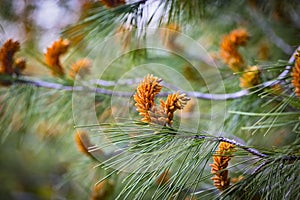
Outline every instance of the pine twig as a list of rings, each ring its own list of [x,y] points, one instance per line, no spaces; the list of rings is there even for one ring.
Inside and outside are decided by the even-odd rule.
[[[257,150],[253,148],[248,147],[240,143],[235,141],[236,140],[232,140],[222,137],[218,137],[217,140],[221,142],[226,142],[234,145],[248,152],[261,158],[265,158],[268,157],[266,154],[262,153]]]
[[[277,161],[286,161],[290,162],[292,161],[296,161],[300,160],[300,156],[289,155],[285,155],[277,159]],[[264,168],[270,163],[273,161],[269,159],[267,160],[259,165],[260,166],[256,167],[252,174],[255,174],[259,172]]]
[[[224,142],[235,145],[235,146],[240,148],[252,154],[253,155],[257,156],[261,158],[268,159],[270,156],[267,154],[262,153],[258,151],[259,150],[247,146],[241,143],[237,142],[234,140],[223,137],[212,138],[213,141]],[[283,155],[282,157],[278,158],[278,160],[287,161],[293,161],[300,160],[300,156],[290,155]],[[204,139],[211,138],[211,136],[199,135],[201,136],[196,136],[192,138],[196,139]],[[260,168],[264,166],[262,165],[265,165],[269,162],[267,161],[266,161],[257,168]]]
[[[81,86],[67,86],[62,84],[44,81],[42,80],[34,80],[27,77],[23,77],[18,77],[14,78],[10,78],[18,83],[33,85],[33,86],[47,88],[67,91],[71,91],[94,92],[98,94],[111,95],[123,97],[131,97],[133,93],[129,92],[125,92],[110,90],[102,88],[93,88]],[[227,100],[240,98],[249,94],[251,90],[245,89],[233,93],[221,94],[215,94],[196,92],[198,91],[190,92],[191,91],[185,92],[187,96],[196,98],[200,99],[211,100]],[[113,86],[120,84],[128,84],[128,85],[136,83],[140,79],[127,79],[125,80],[121,80],[116,82],[114,81],[98,80],[94,80],[90,81],[90,83],[108,87]],[[278,83],[283,80],[287,76],[293,66],[288,65],[282,73],[274,80],[268,81],[263,83],[261,87],[269,87]],[[290,58],[288,62],[293,63],[295,59],[294,56],[300,48],[299,46],[294,52]],[[162,97],[166,97],[172,93],[168,92],[163,92],[157,95]],[[167,86],[175,88],[176,87],[165,83]]]
[[[291,65],[287,65],[285,68],[285,70],[280,74],[279,75],[275,80],[268,81],[264,83],[264,87],[270,87],[270,86],[278,84],[279,82],[285,79],[288,74],[289,74],[291,69],[292,69],[292,66]],[[289,60],[288,63],[292,64],[293,62],[294,64],[295,58],[295,53],[296,55],[297,51],[300,51],[300,47],[299,45],[295,51],[294,51]]]
[[[92,88],[81,86],[67,86],[62,84],[49,82],[40,80],[31,80],[27,78],[19,78],[15,81],[19,83],[33,85],[33,86],[46,88],[59,90],[70,91],[75,91],[90,92],[94,92],[98,94],[111,95],[115,95],[123,97],[128,97],[132,96],[132,93],[126,92],[122,92],[118,91],[118,92],[101,88]]]
[[[218,138],[214,138],[213,141],[224,142],[235,145],[236,146],[252,154],[253,155],[255,155],[261,158],[265,158],[269,156],[265,154],[260,152],[257,150],[253,148],[248,147],[240,143],[235,141],[236,140],[232,140],[224,137],[216,137]],[[193,138],[200,139],[204,139],[208,137],[206,136],[200,135],[202,136],[197,136]]]
[[[49,82],[41,80],[31,80],[27,78],[22,78],[20,77],[15,80],[19,83],[32,85],[38,87],[48,88],[53,89],[68,91],[79,91],[94,92],[98,94],[111,95],[113,95],[123,97],[131,97],[133,93],[129,92],[123,92],[111,90],[100,88],[90,88],[82,86],[67,86],[62,84]],[[186,92],[186,94],[190,97],[199,98],[197,99],[216,100],[226,100],[239,98],[249,94],[249,90],[242,90],[237,92],[224,94],[213,94],[197,92]],[[110,81],[99,80],[97,83],[101,83],[105,85],[106,86],[110,86],[114,85],[114,83]],[[163,92],[157,95],[161,97],[166,97],[170,94],[173,94],[170,92]]]
[[[289,55],[293,52],[292,47],[283,40],[283,39],[276,35],[276,34],[272,28],[264,21],[264,17],[259,14],[255,9],[248,9],[248,12],[255,21],[256,23],[261,29],[270,39],[274,44],[282,50],[285,54]]]

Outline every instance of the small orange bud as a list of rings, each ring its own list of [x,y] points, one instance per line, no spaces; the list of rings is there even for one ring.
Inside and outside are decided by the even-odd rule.
[[[56,41],[49,47],[47,49],[46,53],[44,54],[45,56],[45,61],[49,68],[51,69],[53,76],[63,76],[64,74],[64,70],[60,62],[60,56],[66,53],[69,47],[70,43],[68,40],[59,38],[61,39]]]
[[[18,41],[14,41],[11,39],[10,39],[5,42],[0,50],[0,63],[1,61],[0,70],[0,74],[3,74],[12,75],[14,71],[13,68],[14,60],[13,58],[15,53],[20,50],[20,44]]]
[[[214,163],[209,165],[211,166],[211,173],[215,175],[210,179],[214,181],[214,186],[220,190],[221,191],[222,191],[227,188],[230,184],[230,178],[228,178],[228,170],[223,170],[226,169],[230,160],[232,156],[232,152],[235,151],[235,146],[229,143],[223,142],[221,142],[217,151],[216,150],[216,155],[213,156]]]
[[[236,29],[230,32],[228,35],[224,36],[221,42],[220,47],[220,55],[225,64],[226,64],[235,72],[240,71],[243,69],[244,65],[244,61],[241,54],[238,51],[238,47],[244,45],[245,45],[249,38],[249,36],[248,32],[244,29],[240,28],[241,29]]]
[[[82,59],[81,59],[74,63],[72,65],[69,71],[69,75],[72,79],[76,79],[75,78],[77,74],[82,77],[90,73],[90,69],[92,65],[92,61],[86,58]]]
[[[240,78],[240,87],[245,89],[250,88],[259,84],[260,80],[260,71],[258,67],[256,66],[249,66]]]

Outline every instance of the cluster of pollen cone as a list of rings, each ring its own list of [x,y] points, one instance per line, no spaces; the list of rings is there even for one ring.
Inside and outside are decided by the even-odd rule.
[[[236,29],[231,32],[222,39],[220,46],[220,55],[224,62],[235,72],[242,71],[244,66],[244,60],[241,54],[239,53],[238,48],[240,46],[244,46],[247,42],[249,38],[249,34],[248,33],[245,29],[241,28],[240,29]]]
[[[219,149],[217,150],[215,155],[213,157],[214,163],[209,165],[211,166],[211,173],[215,175],[211,178],[214,182],[214,186],[217,188],[222,191],[223,190],[227,188],[230,184],[230,179],[228,176],[228,170],[225,169],[227,168],[229,161],[230,161],[232,156],[231,154],[234,150],[234,145],[225,142],[221,142],[219,145]]]
[[[16,58],[15,60],[14,56],[20,49],[20,43],[11,39],[10,39],[6,41],[0,49],[0,74],[11,75],[15,74],[18,75],[24,70],[26,66],[26,62],[24,58]]]
[[[157,94],[161,91],[162,87],[160,84],[161,79],[157,78],[152,75],[147,75],[140,83],[137,88],[137,93],[133,96],[136,103],[135,105],[138,111],[142,117],[141,121],[148,123],[152,123],[161,125],[166,126],[166,125],[171,126],[173,122],[174,113],[176,110],[180,110],[184,108],[184,107],[190,99],[183,93],[182,94],[178,92],[173,94],[168,95],[166,101],[160,100],[160,106],[155,105],[155,98]]]
[[[176,110],[180,110],[184,108],[190,99],[183,92],[182,94],[178,92],[168,95],[167,100],[160,100],[160,104],[158,107],[155,103],[155,97],[161,92],[162,86],[160,85],[161,79],[157,78],[152,75],[147,75],[140,83],[137,88],[137,92],[134,96],[135,104],[137,110],[142,117],[141,121],[148,123],[158,124],[164,126],[171,126],[173,121],[174,113]],[[235,146],[226,142],[221,142],[218,149],[213,157],[214,163],[210,164],[211,168],[211,173],[215,175],[212,178],[215,187],[222,191],[226,189],[230,184],[230,179],[228,176],[228,170],[226,169],[234,151]]]

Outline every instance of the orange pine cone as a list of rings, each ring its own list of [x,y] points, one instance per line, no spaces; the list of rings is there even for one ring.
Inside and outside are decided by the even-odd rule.
[[[164,110],[159,109],[155,106],[153,106],[148,112],[150,118],[150,122],[154,124],[159,124],[157,125],[165,126],[167,122],[167,115],[164,111]]]
[[[68,40],[59,38],[61,39],[56,41],[49,47],[47,49],[46,53],[44,54],[45,56],[45,61],[48,66],[51,70],[53,75],[56,76],[64,76],[64,70],[60,62],[60,56],[66,53],[69,47],[70,43]]]
[[[0,63],[1,61],[0,70],[0,74],[3,74],[12,75],[14,71],[13,68],[14,60],[13,58],[15,53],[20,50],[20,44],[18,41],[14,41],[11,39],[10,39],[5,42],[0,50]]]
[[[249,66],[240,78],[240,87],[245,89],[250,88],[259,84],[260,80],[260,72],[259,67],[255,66]]]
[[[226,64],[235,72],[240,71],[243,69],[244,65],[244,61],[241,54],[238,51],[238,47],[241,46],[245,45],[249,38],[248,32],[244,29],[240,28],[241,29],[236,29],[230,32],[228,35],[224,36],[221,42],[220,47],[220,56],[225,64]]]
[[[90,73],[90,69],[92,65],[92,61],[86,58],[82,59],[81,59],[71,65],[71,67],[68,73],[71,78],[74,79],[75,79],[75,78],[77,74],[82,77],[85,75],[89,74]]]
[[[144,80],[138,85],[136,94],[134,95],[135,105],[137,110],[143,117],[141,121],[148,123],[152,123],[164,126],[167,125],[171,126],[173,121],[174,113],[177,110],[183,109],[184,107],[190,99],[184,94],[180,94],[179,92],[169,95],[168,96],[166,101],[160,100],[160,108],[156,107],[154,100],[155,100],[155,96],[159,93],[162,87],[159,83],[161,80],[156,77],[153,77],[153,75],[149,75],[144,78]]]
[[[233,44],[237,46],[242,46],[246,44],[249,38],[249,35],[246,29],[240,28],[238,29],[236,29],[230,32],[229,36],[232,43]]]
[[[155,96],[159,93],[162,88],[162,87],[159,83],[162,81],[156,77],[153,76],[153,75],[149,75],[145,77],[143,81],[141,81],[137,88],[137,91],[135,95],[134,94],[135,105],[137,109],[137,110],[143,118],[141,121],[149,123],[151,120],[148,112],[155,104],[154,99],[155,101]]]
[[[167,116],[166,123],[171,126],[173,121],[174,113],[176,110],[180,110],[184,108],[184,107],[190,99],[191,98],[186,97],[186,94],[181,94],[178,92],[170,95],[169,94],[166,101],[165,102],[162,100],[160,101],[161,105],[161,110],[163,110],[166,114]]]
[[[221,191],[225,190],[230,184],[230,179],[228,176],[228,170],[225,170],[227,167],[232,155],[231,155],[234,150],[235,146],[231,144],[225,142],[221,142],[217,151],[216,150],[216,155],[213,156],[214,163],[209,165],[211,166],[211,173],[215,175],[211,178],[215,184],[213,185]]]

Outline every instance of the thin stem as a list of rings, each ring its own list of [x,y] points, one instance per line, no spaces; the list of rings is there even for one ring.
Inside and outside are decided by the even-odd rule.
[[[31,80],[27,78],[24,78],[20,77],[16,79],[16,82],[24,84],[29,84],[34,86],[39,87],[54,89],[68,91],[75,91],[90,92],[94,92],[98,94],[111,95],[123,97],[131,97],[133,94],[130,92],[123,92],[106,89],[100,88],[92,88],[81,86],[66,86],[62,84],[49,82],[40,80]],[[214,94],[195,92],[186,92],[186,94],[190,97],[199,98],[197,99],[216,100],[226,100],[239,98],[248,94],[250,92],[247,90],[242,90],[234,93],[222,94]],[[108,81],[99,80],[98,83],[102,83],[106,86],[111,86],[115,83]],[[158,96],[163,97],[165,97],[172,93],[170,92],[163,92],[159,94],[158,95]]]
[[[292,67],[291,65],[287,65],[285,68],[285,70],[280,74],[279,75],[275,80],[265,82],[264,85],[264,87],[268,87],[279,83],[280,81],[285,80],[286,76],[291,72],[289,71],[293,68]],[[289,63],[294,63],[295,59],[295,53],[296,55],[297,51],[300,51],[300,46],[298,46],[296,50],[293,53],[288,62]]]
[[[235,146],[240,148],[252,154],[261,158],[267,159],[271,157],[271,156],[260,152],[256,149],[249,147],[241,143],[237,142],[234,140],[223,137],[219,137],[211,139],[214,141],[223,142],[224,142],[235,145]],[[300,160],[300,156],[290,155],[283,155],[282,157],[278,158],[277,159],[277,160],[286,161],[295,161]],[[213,136],[200,135],[199,136],[195,136],[192,138],[197,139],[204,139],[213,138],[211,137]],[[267,161],[258,166],[258,168],[254,171],[257,171],[269,162],[271,161]]]
[[[253,148],[248,147],[240,143],[235,141],[236,140],[232,140],[224,137],[216,137],[218,138],[213,137],[212,141],[224,142],[235,145],[236,146],[252,154],[253,155],[255,155],[261,158],[265,158],[268,157],[266,154],[262,153],[257,150]],[[200,136],[195,136],[192,138],[197,139],[204,139],[211,138],[211,136],[199,135]]]
[[[296,156],[284,155],[284,156],[277,159],[274,161],[295,161],[300,160],[300,156]],[[259,165],[260,166],[256,167],[252,174],[255,174],[259,172],[269,164],[273,161],[270,159],[267,160]]]
[[[266,154],[262,153],[257,150],[253,148],[248,147],[240,143],[235,141],[236,140],[231,140],[227,138],[222,137],[219,137],[215,139],[221,142],[226,142],[234,145],[252,154],[262,158],[269,157]]]
[[[41,87],[60,90],[71,91],[94,92],[98,94],[111,95],[123,97],[131,97],[133,93],[129,92],[123,92],[100,88],[93,88],[82,86],[67,86],[62,84],[49,82],[41,80],[33,80],[27,77],[16,77],[18,78],[12,79],[19,83],[33,85],[37,87]],[[196,92],[197,91],[191,92],[192,91],[185,92],[188,96],[200,99],[213,100],[227,100],[240,98],[250,94],[250,90],[245,89],[233,93],[221,94],[215,94]],[[88,83],[109,87],[114,86],[120,84],[128,84],[128,85],[137,83],[141,79],[127,79],[125,80],[121,80],[116,82],[112,81],[100,80],[93,80]],[[261,85],[262,88],[269,87],[276,84],[285,79],[291,69],[293,67],[289,65],[284,68],[286,69],[274,80],[268,81]],[[295,59],[295,55],[300,48],[299,46],[294,52],[290,58],[288,63],[293,63]],[[169,92],[162,92],[157,96],[165,97],[172,93]],[[176,88],[177,87],[165,83],[165,86]]]
[[[252,174],[255,174],[261,171],[265,166],[271,162],[271,160],[268,160],[262,163],[258,166],[256,167]]]
[[[54,89],[68,91],[75,91],[90,92],[94,92],[99,94],[110,95],[115,95],[123,97],[128,97],[132,96],[132,93],[126,92],[122,92],[118,91],[118,92],[101,88],[91,88],[83,86],[66,86],[58,83],[54,83],[40,80],[31,80],[23,78],[18,78],[16,81],[16,82],[24,84],[29,84],[34,86],[39,87]]]
[[[256,23],[261,29],[270,39],[271,41],[285,53],[289,55],[293,52],[292,47],[283,40],[283,39],[276,35],[276,34],[274,31],[264,19],[265,18],[254,9],[248,9],[248,12],[250,16],[254,19]]]

